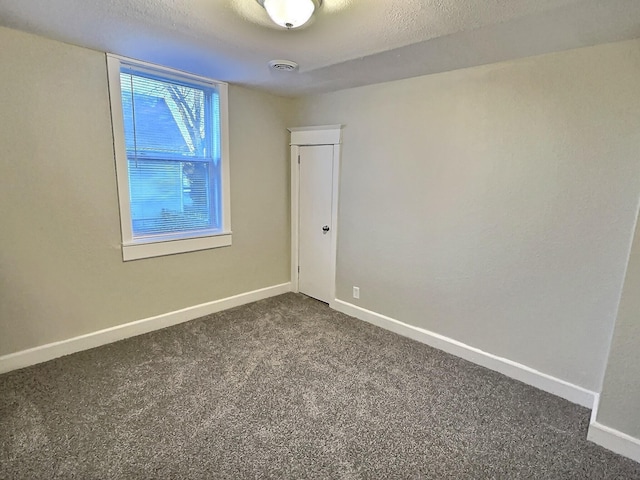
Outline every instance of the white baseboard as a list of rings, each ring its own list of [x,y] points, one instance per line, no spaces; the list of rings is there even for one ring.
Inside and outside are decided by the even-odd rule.
[[[640,463],[640,439],[636,438],[612,428],[601,424],[594,420],[589,426],[587,439],[609,450]]]
[[[487,368],[575,403],[592,409],[596,393],[508,359],[494,355],[445,336],[414,326],[337,299],[331,303],[331,307],[341,312],[385,329],[410,338]]]
[[[33,365],[74,353],[175,325],[224,310],[281,294],[291,291],[291,283],[285,283],[194,306],[98,331],[61,341],[48,344],[6,355],[0,357],[0,373],[4,373]]]
[[[597,422],[597,415],[599,404],[599,395],[596,395],[587,436],[588,440],[616,453],[640,463],[640,439],[631,436],[620,431]]]

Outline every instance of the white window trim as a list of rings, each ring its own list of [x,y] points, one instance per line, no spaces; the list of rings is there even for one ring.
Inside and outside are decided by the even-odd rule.
[[[228,102],[228,87],[226,83],[115,55],[107,54],[107,64],[113,135],[121,226],[123,260],[127,261],[228,246],[232,245],[232,237],[230,217],[229,135]],[[175,76],[214,86],[219,90],[220,118],[222,214],[222,228],[220,232],[202,234],[194,233],[178,239],[168,236],[133,239],[128,178],[128,165],[125,142],[120,79],[120,70],[123,63],[155,71],[169,78]]]

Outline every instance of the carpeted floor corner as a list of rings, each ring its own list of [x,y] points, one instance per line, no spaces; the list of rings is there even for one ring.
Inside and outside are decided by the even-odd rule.
[[[590,411],[511,379],[329,309],[326,305],[298,294],[285,294],[159,331],[0,376],[0,479],[218,479],[275,478],[360,479],[381,478],[486,479],[640,479],[640,465],[585,441]]]

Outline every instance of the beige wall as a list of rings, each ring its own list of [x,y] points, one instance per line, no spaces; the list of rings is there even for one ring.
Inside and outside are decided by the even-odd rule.
[[[345,123],[340,191],[337,284],[338,298],[507,358],[591,390],[599,390],[623,278],[640,189],[640,41],[636,40],[353,89],[298,100],[298,125]],[[360,286],[360,301],[351,297],[353,285]]]
[[[104,54],[29,35],[0,27],[0,64],[2,69],[0,95],[0,182],[0,355],[6,354],[178,309],[289,281],[289,234],[288,121],[292,101],[237,87],[230,87],[232,247],[122,263],[120,248],[120,233],[105,59]]]
[[[640,438],[640,224],[638,222],[629,262],[608,362],[598,412],[597,421],[602,424],[611,427],[634,437]]]

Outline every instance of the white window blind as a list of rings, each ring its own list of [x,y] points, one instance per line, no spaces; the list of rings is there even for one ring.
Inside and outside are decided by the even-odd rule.
[[[166,76],[156,72],[123,63],[120,68],[120,84],[128,176],[129,204],[133,240],[160,237],[179,238],[181,234],[187,237],[213,234],[223,229],[221,183],[220,95],[214,85],[206,85],[181,79],[174,74]]]

